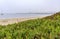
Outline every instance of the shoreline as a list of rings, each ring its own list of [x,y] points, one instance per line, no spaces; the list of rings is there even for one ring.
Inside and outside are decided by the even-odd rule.
[[[5,25],[12,24],[24,21],[33,19],[42,18],[44,17],[30,17],[28,18],[12,18],[4,19],[0,19],[0,25]]]

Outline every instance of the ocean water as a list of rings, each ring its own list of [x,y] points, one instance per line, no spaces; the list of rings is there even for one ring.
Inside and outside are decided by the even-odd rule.
[[[52,15],[52,13],[8,13],[10,14],[6,13],[4,14],[0,14],[0,19],[4,19],[11,18],[24,18],[35,17],[46,16]]]

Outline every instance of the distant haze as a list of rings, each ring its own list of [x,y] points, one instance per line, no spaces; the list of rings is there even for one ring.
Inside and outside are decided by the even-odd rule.
[[[0,13],[43,13],[41,12],[46,13],[47,13],[50,12],[48,13],[52,12],[56,12],[60,11],[60,0],[0,0]]]

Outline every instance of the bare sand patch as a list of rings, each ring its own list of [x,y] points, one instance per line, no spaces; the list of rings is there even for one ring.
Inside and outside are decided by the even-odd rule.
[[[24,21],[34,19],[41,18],[43,17],[31,17],[29,18],[16,18],[4,19],[0,19],[0,25],[6,25],[16,23]]]

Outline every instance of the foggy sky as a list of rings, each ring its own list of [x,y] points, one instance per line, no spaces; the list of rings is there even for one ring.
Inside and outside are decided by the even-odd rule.
[[[37,13],[45,12],[43,13],[50,12],[56,12],[60,11],[60,0],[0,0],[0,13],[34,13],[39,12]]]

